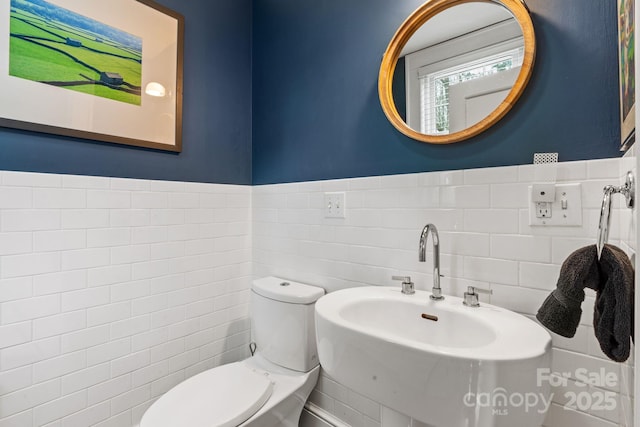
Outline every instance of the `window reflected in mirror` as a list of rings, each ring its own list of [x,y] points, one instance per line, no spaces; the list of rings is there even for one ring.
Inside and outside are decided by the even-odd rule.
[[[461,2],[453,0],[429,1],[410,16],[396,34],[385,54],[380,75],[380,91],[383,108],[393,124],[405,134],[426,142],[445,143],[465,139],[478,133],[502,117],[521,93],[531,74],[535,49],[532,25],[527,11],[519,0]],[[390,70],[385,67],[385,61],[393,64],[391,89],[385,78]],[[394,109],[385,108],[390,90]],[[395,59],[386,57],[391,53],[396,54]]]

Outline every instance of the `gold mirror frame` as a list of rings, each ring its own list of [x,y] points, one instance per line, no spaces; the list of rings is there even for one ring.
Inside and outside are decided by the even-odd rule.
[[[513,106],[522,94],[532,74],[536,48],[533,24],[528,10],[523,0],[429,0],[411,14],[399,28],[393,37],[384,54],[379,73],[378,86],[379,97],[383,111],[394,127],[407,136],[419,141],[435,144],[447,144],[462,141],[477,135],[489,128],[502,118]],[[524,57],[520,72],[510,92],[497,108],[476,124],[460,131],[445,135],[430,135],[421,133],[409,127],[398,113],[393,97],[393,78],[399,56],[406,43],[417,30],[430,19],[442,11],[466,3],[490,3],[499,4],[505,7],[512,13],[522,30],[524,42]]]

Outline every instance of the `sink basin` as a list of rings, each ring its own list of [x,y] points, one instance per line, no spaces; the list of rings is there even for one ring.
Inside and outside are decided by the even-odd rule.
[[[442,301],[431,301],[429,292],[419,291],[412,295],[403,295],[397,287],[360,287],[341,290],[323,296],[316,304],[316,326],[319,358],[322,368],[338,382],[388,407],[434,427],[541,427],[549,404],[550,388],[544,374],[539,381],[539,368],[551,369],[551,337],[541,326],[526,317],[505,309],[484,303],[474,308],[463,305],[461,298],[448,296]]]

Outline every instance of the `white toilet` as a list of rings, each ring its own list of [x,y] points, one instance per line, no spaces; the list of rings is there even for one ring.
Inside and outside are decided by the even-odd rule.
[[[177,385],[152,404],[142,417],[140,427],[274,427],[278,426],[297,427],[303,406],[318,380],[319,368],[315,337],[314,310],[315,303],[324,293],[324,289],[273,277],[254,280],[251,293],[251,318],[252,336],[257,348],[254,356],[244,360],[211,369],[194,376]]]

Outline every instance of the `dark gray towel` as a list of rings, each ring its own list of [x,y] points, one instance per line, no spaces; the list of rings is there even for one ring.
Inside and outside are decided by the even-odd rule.
[[[625,252],[613,245],[606,245],[603,249],[599,263],[600,281],[600,286],[597,292],[594,309],[594,318],[593,323],[596,336],[604,353],[614,361],[623,362],[630,356],[630,342],[629,337],[634,338],[634,271],[630,261]]]
[[[597,251],[594,245],[575,250],[565,261],[562,265],[556,289],[546,298],[535,317],[547,328],[559,335],[570,338],[574,336],[580,321],[582,311],[581,305],[585,297],[584,288],[598,289],[599,275],[597,265]]]
[[[633,292],[634,278],[633,269],[627,256],[622,250],[612,245],[605,245],[599,262],[597,258],[597,250],[594,244],[575,251],[566,259],[562,266],[556,288],[543,303],[536,316],[543,325],[555,333],[569,338],[574,336],[582,314],[581,305],[585,297],[584,290],[585,286],[597,291],[594,313],[594,331],[603,352],[613,360],[621,362],[628,358],[630,350],[629,338],[633,336]]]

